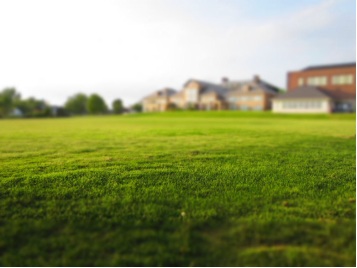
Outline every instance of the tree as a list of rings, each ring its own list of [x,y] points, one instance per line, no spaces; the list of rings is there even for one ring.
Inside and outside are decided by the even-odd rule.
[[[22,100],[20,100],[20,99],[15,102],[14,106],[20,110],[25,117],[49,117],[51,114],[51,110],[47,103],[43,100],[38,100],[32,97],[30,97],[30,98]]]
[[[137,103],[133,105],[132,104],[132,108],[134,111],[139,113],[140,111],[141,113],[143,108],[141,103]]]
[[[4,117],[9,116],[12,111],[14,109],[14,105],[19,99],[20,101],[20,95],[21,94],[17,93],[15,88],[6,88],[1,92],[0,93],[0,117]]]
[[[87,105],[87,109],[89,113],[94,114],[103,114],[107,112],[108,110],[107,106],[105,102],[102,97],[101,97],[97,94],[93,94],[88,98]]]
[[[88,113],[87,106],[88,98],[85,94],[81,93],[77,93],[77,94],[71,97],[69,97],[65,104],[65,108],[70,114],[77,115],[83,115]]]
[[[113,101],[112,105],[113,113],[117,114],[121,114],[122,113],[124,108],[123,109],[123,104],[121,99],[117,99]]]

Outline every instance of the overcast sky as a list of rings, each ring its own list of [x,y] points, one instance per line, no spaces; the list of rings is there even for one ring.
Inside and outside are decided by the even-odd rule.
[[[171,87],[179,90],[187,79],[194,78],[218,83],[223,75],[233,80],[245,80],[257,73],[265,80],[282,88],[286,87],[286,71],[302,69],[308,65],[353,62],[356,58],[356,0],[131,0],[0,0],[0,89],[14,86],[25,98],[31,96],[47,100],[50,104],[62,105],[68,97],[78,92],[90,94],[95,92],[103,96],[109,105],[116,98],[121,98],[127,106],[156,90],[165,87]]]

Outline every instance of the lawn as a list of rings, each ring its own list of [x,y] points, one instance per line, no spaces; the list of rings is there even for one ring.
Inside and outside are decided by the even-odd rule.
[[[238,112],[172,112],[172,113],[54,119],[0,120],[0,266],[356,266],[356,135],[356,115],[275,115],[270,113]]]

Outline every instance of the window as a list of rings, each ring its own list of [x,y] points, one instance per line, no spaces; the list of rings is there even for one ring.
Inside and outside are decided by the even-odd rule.
[[[255,101],[262,101],[262,96],[254,96],[252,99]]]
[[[282,107],[285,109],[320,109],[322,106],[322,102],[320,101],[285,101],[284,103],[283,101]]]
[[[298,86],[300,86],[304,85],[304,78],[299,78],[298,81]]]
[[[241,108],[241,110],[245,111],[248,110],[248,106],[242,105]]]
[[[316,101],[312,101],[314,102],[311,102],[311,107],[312,109],[321,108],[321,102]]]
[[[187,93],[188,102],[196,102],[198,101],[198,97],[197,90],[195,89],[188,89],[187,91],[188,95]]]
[[[336,75],[332,77],[332,84],[336,85],[353,84],[353,76],[352,74],[350,75]]]
[[[243,86],[242,89],[243,92],[249,92],[252,88],[252,86],[248,84],[247,84]]]
[[[205,102],[214,102],[215,100],[215,98],[211,96],[206,97],[208,96],[206,96],[204,99]]]
[[[229,105],[231,111],[232,110],[237,110],[238,108],[236,104],[232,104],[232,103]]]
[[[327,85],[327,77],[325,76],[317,76],[315,77],[309,77],[307,80],[307,84],[313,86],[320,86]]]
[[[258,110],[259,111],[263,110],[263,107],[261,106],[256,106],[255,105],[254,110]]]

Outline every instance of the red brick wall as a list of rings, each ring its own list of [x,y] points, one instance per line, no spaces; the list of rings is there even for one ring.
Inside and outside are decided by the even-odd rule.
[[[298,87],[298,78],[304,78],[304,85],[306,85],[307,79],[308,77],[323,76],[327,76],[327,85],[321,87],[332,90],[336,90],[338,89],[345,92],[354,93],[355,95],[356,89],[356,67],[347,67],[331,68],[311,70],[301,71],[289,72],[287,75],[287,86],[288,92]],[[353,77],[353,84],[347,85],[332,85],[332,77],[335,75],[347,75],[352,73]]]

